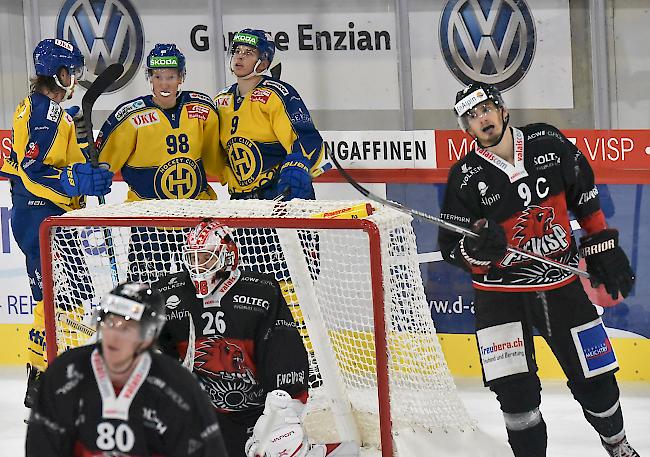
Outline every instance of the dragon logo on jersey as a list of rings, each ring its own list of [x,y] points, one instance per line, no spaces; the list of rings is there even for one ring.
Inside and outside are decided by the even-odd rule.
[[[205,179],[198,165],[194,160],[184,157],[176,157],[158,168],[154,179],[156,196],[161,199],[193,199],[200,193],[204,186]]]
[[[555,215],[555,210],[551,207],[544,207],[532,205],[522,211],[515,219],[516,222],[512,228],[511,233],[511,238],[515,243],[515,245],[521,248],[543,256],[549,256],[565,250],[570,246],[565,228],[560,224],[554,223]],[[520,262],[528,260],[515,253],[509,253],[501,263],[504,267]]]
[[[247,187],[254,183],[259,177],[262,165],[262,155],[256,143],[244,137],[232,137],[227,143],[228,156],[230,165],[239,185],[243,191],[248,190]]]
[[[247,342],[236,340],[228,340],[220,336],[206,338],[198,342],[195,350],[194,367],[204,388],[208,393],[216,407],[227,410],[240,409],[257,403],[260,387],[255,377],[255,368],[251,360],[247,359],[246,352],[243,348]]]
[[[84,80],[79,83],[87,89],[98,75],[109,65],[118,62],[124,65],[125,70],[121,77],[106,92],[117,91],[127,84],[139,70],[144,52],[144,43],[143,26],[137,13],[129,0],[96,0],[90,1],[66,0],[57,16],[56,33],[57,38],[69,41],[76,45],[84,55],[87,72]]]

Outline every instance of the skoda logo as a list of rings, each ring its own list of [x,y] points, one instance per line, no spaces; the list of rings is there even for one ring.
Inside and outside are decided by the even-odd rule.
[[[125,66],[125,73],[109,88],[108,92],[112,92],[120,89],[130,81],[139,69],[142,61],[144,44],[143,28],[139,18],[129,0],[66,0],[57,19],[57,37],[70,41],[78,47],[84,56],[87,69],[85,80],[80,82],[83,87],[88,88],[95,78],[110,64],[119,62]]]
[[[516,85],[524,76],[531,65],[535,51],[536,37],[534,22],[529,8],[523,0],[488,0],[484,1],[466,0],[449,0],[442,13],[439,30],[440,42],[446,64],[457,79],[467,86],[474,80],[494,85],[500,90],[506,90]]]

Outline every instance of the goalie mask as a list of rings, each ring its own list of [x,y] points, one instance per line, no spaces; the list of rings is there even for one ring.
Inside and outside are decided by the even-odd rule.
[[[156,339],[166,322],[165,313],[165,305],[163,297],[158,291],[143,283],[127,282],[118,285],[101,299],[96,314],[97,329],[101,338],[101,329],[104,322],[110,322],[109,315],[121,316],[127,321],[137,321],[140,325],[140,334],[142,341],[151,338]]]
[[[183,250],[183,261],[195,286],[197,298],[203,298],[209,296],[219,286],[237,269],[239,257],[238,249],[233,239],[231,229],[217,221],[203,221],[189,232]]]

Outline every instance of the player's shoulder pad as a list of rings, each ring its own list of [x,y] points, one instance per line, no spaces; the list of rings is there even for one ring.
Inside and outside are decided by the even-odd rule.
[[[36,123],[41,124],[51,123],[56,125],[62,117],[65,112],[59,103],[56,102],[41,94],[33,94],[30,96],[31,108],[30,124]]]
[[[193,103],[200,102],[205,104],[214,109],[215,106],[213,100],[208,95],[201,92],[189,91],[183,91],[182,96],[182,101],[185,103]]]
[[[55,360],[48,366],[48,371],[52,371],[55,377],[60,377],[55,373],[65,373],[66,377],[73,381],[73,378],[78,378],[77,374],[82,374],[87,371],[86,368],[90,366],[90,357],[92,352],[96,347],[96,345],[87,345],[69,349],[57,356]],[[74,376],[69,376],[73,369],[68,367],[72,365],[75,367],[74,371],[76,372]]]
[[[278,286],[278,283],[274,276],[268,274],[256,272],[251,270],[242,270],[240,278],[238,282],[241,284],[247,285],[257,284],[263,287],[272,287],[274,288]]]
[[[177,359],[158,351],[150,351],[152,359],[152,368],[146,382],[163,392],[178,408],[188,411],[191,406],[188,402],[190,396],[187,393],[191,390],[189,387],[195,385],[198,387],[197,381],[193,374],[179,363]]]
[[[272,78],[266,78],[258,87],[262,87],[271,89],[274,92],[280,97],[284,99],[289,99],[293,97],[300,98],[296,90],[289,84],[285,82]]]
[[[109,117],[108,119],[111,124],[115,126],[133,114],[139,111],[146,109],[148,106],[144,98],[145,97],[139,97],[123,103],[117,107]]]
[[[181,271],[169,274],[161,277],[156,281],[151,286],[156,289],[164,295],[162,296],[168,296],[170,292],[177,289],[186,287],[186,283],[192,285],[189,275],[186,271]]]
[[[533,142],[540,140],[558,140],[564,143],[568,141],[564,135],[555,127],[549,124],[543,123],[534,123],[521,127],[522,132],[526,141]]]

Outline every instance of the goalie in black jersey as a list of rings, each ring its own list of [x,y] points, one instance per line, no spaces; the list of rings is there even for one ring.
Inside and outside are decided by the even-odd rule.
[[[239,249],[229,228],[217,221],[206,220],[189,231],[183,251],[183,262],[187,270],[161,277],[153,286],[164,295],[169,314],[159,340],[161,350],[180,359],[187,368],[195,373],[215,408],[230,457],[255,456],[262,445],[268,457],[287,455],[301,457],[316,454],[348,457],[359,453],[355,442],[332,445],[309,445],[301,423],[301,414],[308,395],[308,359],[301,337],[276,279],[272,276],[239,268]]]
[[[580,151],[555,127],[545,124],[534,124],[519,128],[508,127],[509,113],[498,90],[488,84],[474,83],[457,94],[455,109],[461,128],[475,139],[476,147],[451,168],[441,218],[470,228],[479,236],[475,238],[440,229],[439,244],[445,260],[471,273],[475,292],[476,333],[485,384],[496,394],[502,410],[510,444],[516,457],[540,457],[546,455],[546,426],[539,408],[541,387],[537,372],[533,342],[534,326],[549,344],[568,379],[568,387],[582,407],[585,418],[599,434],[603,445],[611,456],[638,456],[626,440],[615,374],[618,364],[602,321],[575,274],[508,252],[508,244],[575,266],[578,262],[578,249],[570,227],[569,210],[575,216],[585,234],[580,240],[580,249],[593,283],[600,283],[613,298],[628,296],[634,284],[634,275],[626,255],[618,243],[618,231],[608,228],[601,209],[591,167]]]
[[[123,283],[102,298],[97,314],[98,344],[70,349],[58,357],[45,372],[29,421],[26,440],[26,457],[87,457],[115,455],[127,457],[155,456],[168,457],[227,457],[217,420],[208,399],[193,376],[173,359],[151,350],[165,322],[165,306],[161,294],[142,283]]]

